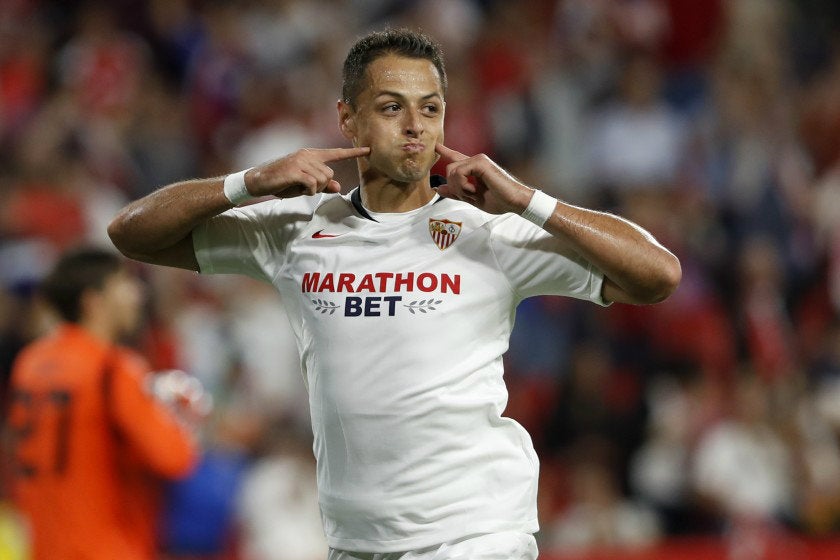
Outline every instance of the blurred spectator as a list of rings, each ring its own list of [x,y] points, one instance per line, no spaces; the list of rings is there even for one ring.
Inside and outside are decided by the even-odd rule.
[[[80,154],[99,179],[130,190],[132,170],[126,137],[126,129],[143,93],[143,86],[149,71],[150,53],[147,42],[140,37],[118,26],[116,10],[107,3],[90,2],[82,5],[76,15],[74,32],[69,41],[60,49],[55,59],[57,78],[65,105],[63,122],[55,118],[51,124],[60,132],[70,137],[77,143]]]
[[[699,441],[691,466],[692,485],[721,521],[755,520],[768,522],[790,520],[793,514],[795,485],[795,475],[792,454],[773,421],[773,410],[767,383],[752,372],[745,371],[735,384],[732,415],[711,428]]]
[[[753,237],[746,241],[740,255],[739,266],[742,308],[741,329],[747,354],[757,374],[768,382],[792,374],[795,366],[796,350],[793,346],[792,323],[785,306],[785,280],[778,248],[767,238]]]
[[[668,534],[684,534],[704,529],[705,521],[695,509],[689,469],[695,444],[698,438],[718,413],[715,400],[719,396],[708,387],[702,387],[710,381],[696,372],[684,372],[678,374],[670,373],[660,375],[648,390],[648,401],[651,411],[647,438],[632,457],[629,474],[630,487],[640,500],[649,505],[659,514],[664,532]]]
[[[235,514],[236,502],[248,463],[246,455],[240,450],[215,447],[206,451],[191,475],[167,485],[160,517],[160,547],[165,553],[164,557],[168,560],[185,559],[220,560],[231,557],[235,552]]]
[[[304,116],[295,111],[294,101],[290,96],[291,83],[273,76],[259,74],[244,81],[239,106],[241,121],[247,128],[244,132],[242,140],[236,146],[232,146],[233,165],[248,168],[272,159],[274,154],[291,152],[301,145],[320,145],[322,141],[315,131],[308,127]]]
[[[308,398],[293,333],[283,303],[269,286],[255,282],[244,292],[239,284],[231,286],[226,298],[230,335],[238,351],[237,361],[242,370],[243,385],[238,388],[242,395],[244,408],[261,411],[269,418],[276,416],[277,411],[296,422],[307,425],[309,420]]]
[[[545,430],[546,452],[551,453],[564,453],[582,442],[596,442],[608,446],[614,453],[618,464],[624,464],[632,448],[639,442],[644,426],[643,410],[640,405],[641,391],[631,372],[618,370],[612,362],[609,351],[602,341],[584,341],[575,348],[567,378],[561,382],[559,398],[556,402],[553,415],[548,419]]]
[[[125,115],[138,98],[149,55],[142,40],[118,27],[111,7],[104,3],[93,2],[82,6],[77,18],[77,26],[72,38],[58,55],[58,72],[61,82],[73,95],[88,118],[102,117],[117,120]]]
[[[803,378],[792,384],[790,402],[783,403],[789,412],[780,422],[789,429],[788,443],[794,451],[799,472],[797,478],[797,517],[798,527],[809,533],[823,535],[840,528],[840,443],[837,438],[838,431],[833,412],[825,409],[821,396],[829,394],[828,384],[818,385],[816,398],[811,397],[808,386]]]
[[[328,551],[320,520],[313,458],[310,443],[312,435],[308,427],[303,430],[299,421],[276,419],[264,432],[262,445],[252,466],[245,475],[239,500],[238,517],[243,560],[321,560]]]
[[[191,128],[200,149],[200,154],[206,159],[205,164],[212,164],[213,160],[226,156],[232,147],[232,139],[226,136],[226,128],[237,118],[237,104],[248,76],[248,70],[251,64],[243,42],[244,38],[239,29],[239,19],[241,12],[232,4],[212,2],[203,6],[201,14],[204,33],[190,61],[186,77],[186,93],[191,111]]]
[[[664,101],[662,96],[660,68],[651,56],[638,52],[630,56],[624,64],[616,98],[595,113],[590,142],[590,155],[595,180],[608,188],[620,190],[641,189],[659,189],[672,187],[683,159],[687,138],[685,125],[677,114]]]
[[[198,175],[199,156],[195,140],[188,127],[189,122],[188,107],[182,98],[173,89],[160,79],[151,78],[144,83],[144,93],[135,105],[131,121],[128,126],[127,138],[128,148],[134,179],[128,194],[133,198],[147,194],[156,186],[178,178]]]
[[[560,517],[549,522],[546,530],[547,550],[557,553],[586,550],[635,549],[655,544],[660,535],[659,522],[654,513],[642,505],[622,497],[612,469],[598,461],[582,459],[573,468],[571,484],[573,495],[572,502]]]
[[[194,3],[187,0],[151,0],[143,3],[146,9],[144,17],[148,30],[149,40],[152,47],[156,65],[160,70],[160,77],[170,86],[182,86],[189,65],[203,39],[204,29]]]
[[[478,99],[486,116],[493,147],[492,153],[502,165],[513,167],[529,159],[531,154],[539,144],[540,126],[534,107],[531,88],[533,73],[531,51],[526,44],[515,38],[528,35],[535,41],[539,41],[541,28],[538,21],[530,21],[534,14],[509,2],[496,2],[491,4],[491,8],[474,44],[470,66],[475,68],[473,77],[482,93]]]
[[[827,274],[828,288],[830,300],[836,314],[840,314],[840,162],[828,170],[817,182],[814,186],[813,206],[812,211],[814,222],[817,247],[826,255],[828,269]]]
[[[666,96],[673,105],[686,112],[692,112],[707,94],[708,84],[707,67],[718,41],[723,17],[723,8],[721,0],[708,0],[704,2],[694,2],[690,0],[664,0],[663,4],[668,16],[667,32],[661,47],[661,55],[667,70],[665,89]]]
[[[63,180],[61,173],[67,169],[56,163],[53,167],[16,182],[10,189],[4,206],[0,212],[0,224],[6,233],[18,238],[27,239],[35,239],[48,243],[51,249],[58,252],[85,237],[86,227],[82,202]]]
[[[0,145],[10,146],[27,125],[31,117],[37,110],[46,92],[48,57],[49,53],[47,30],[31,15],[26,15],[29,26],[18,26],[6,23],[0,33]]]
[[[320,37],[341,37],[343,28],[349,23],[353,25],[358,14],[340,2],[305,2],[297,0],[258,0],[250,2],[249,10],[243,11],[240,19],[243,31],[244,45],[260,74],[281,74],[297,66],[301,60],[312,56]]]

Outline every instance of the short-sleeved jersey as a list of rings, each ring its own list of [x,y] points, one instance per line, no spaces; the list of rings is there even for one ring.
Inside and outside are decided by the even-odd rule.
[[[190,432],[146,390],[147,364],[133,352],[104,343],[79,326],[67,325],[23,349],[12,369],[9,421],[13,436],[12,495],[32,529],[33,560],[66,558],[98,560],[149,560],[155,557],[155,523],[160,477],[173,478],[187,474],[197,461],[197,447]]]
[[[322,518],[330,547],[363,552],[394,552],[424,547],[469,535],[508,530],[531,532],[538,530],[536,507],[538,460],[526,430],[502,414],[508,401],[501,363],[514,322],[515,307],[522,298],[538,294],[557,294],[604,303],[601,298],[603,275],[586,263],[565,253],[561,241],[517,215],[490,215],[459,201],[440,199],[412,212],[371,216],[361,205],[358,190],[347,196],[329,194],[266,202],[229,211],[206,222],[192,233],[196,256],[203,273],[243,273],[274,284],[283,296],[296,338],[310,401]]]

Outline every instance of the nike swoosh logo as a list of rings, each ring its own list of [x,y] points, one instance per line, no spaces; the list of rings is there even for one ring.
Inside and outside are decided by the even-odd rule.
[[[315,239],[328,238],[332,238],[337,237],[344,234],[325,234],[321,233],[325,230],[322,229],[312,234],[311,238]]]

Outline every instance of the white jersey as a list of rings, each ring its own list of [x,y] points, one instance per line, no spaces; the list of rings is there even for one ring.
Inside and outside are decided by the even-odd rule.
[[[507,400],[502,361],[514,322],[515,308],[524,297],[540,294],[557,294],[604,303],[601,294],[603,275],[582,260],[562,256],[562,242],[516,214],[492,215],[455,200],[439,199],[413,212],[370,216],[361,206],[358,189],[351,195],[328,194],[270,201],[225,212],[193,231],[194,250],[203,273],[241,273],[272,283],[282,293],[295,334],[309,395],[321,512],[328,544],[335,549],[365,552],[393,552],[420,548],[475,534],[506,531],[538,531],[536,504],[538,461],[529,436],[517,422],[502,416]]]

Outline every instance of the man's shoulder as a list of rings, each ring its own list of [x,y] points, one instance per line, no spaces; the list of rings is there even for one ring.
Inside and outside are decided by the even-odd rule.
[[[18,355],[14,363],[14,376],[20,381],[29,378],[36,379],[49,372],[52,380],[82,379],[100,370],[105,357],[110,351],[109,345],[100,340],[84,329],[76,325],[67,324],[59,327],[29,344]]]
[[[27,372],[32,369],[37,362],[42,359],[46,353],[59,355],[52,350],[53,344],[46,337],[42,337],[31,342],[20,350],[14,360],[12,370],[12,380],[19,379]]]
[[[151,367],[146,358],[134,349],[122,346],[114,346],[110,351],[108,358],[108,365],[119,370],[136,375],[144,375],[151,371]]]
[[[70,354],[94,354],[98,349],[91,335],[78,326],[68,324],[66,325],[59,325],[29,343],[18,353],[15,362],[18,366],[28,365],[45,360],[50,360]]]
[[[472,229],[485,228],[489,230],[501,227],[515,226],[521,221],[528,225],[529,222],[514,214],[509,213],[503,214],[494,214],[486,212],[468,203],[453,199],[443,199],[429,207],[432,216],[439,216],[454,221],[459,221]]]
[[[270,220],[281,220],[287,222],[301,222],[310,221],[316,214],[320,214],[326,211],[351,211],[352,207],[348,197],[337,193],[321,193],[311,196],[304,196],[282,199],[267,199],[258,203],[236,209],[237,212],[257,221]]]

